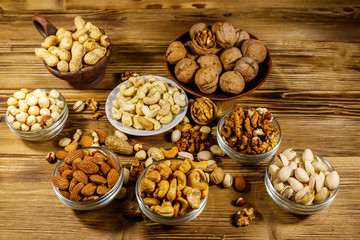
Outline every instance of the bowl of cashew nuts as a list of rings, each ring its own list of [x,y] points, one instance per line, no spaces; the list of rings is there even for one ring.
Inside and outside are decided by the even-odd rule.
[[[105,109],[107,117],[112,125],[119,130],[131,135],[142,136],[150,136],[159,134],[169,130],[176,126],[182,120],[186,114],[188,106],[188,99],[185,91],[181,88],[173,81],[164,77],[147,75],[147,76],[132,77],[118,85],[109,95],[107,99]]]
[[[156,222],[165,225],[179,225],[190,221],[198,216],[202,212],[206,205],[208,199],[209,187],[205,173],[200,169],[195,168],[188,159],[165,159],[154,162],[145,169],[137,180],[135,190],[137,200],[142,211],[147,217]]]

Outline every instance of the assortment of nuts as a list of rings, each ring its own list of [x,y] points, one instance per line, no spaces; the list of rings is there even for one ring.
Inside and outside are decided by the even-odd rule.
[[[167,124],[171,122],[174,114],[179,114],[182,108],[186,106],[186,96],[177,89],[179,88],[170,86],[166,81],[162,81],[150,75],[148,79],[131,77],[129,79],[128,85],[122,84],[119,91],[116,95],[116,99],[112,100],[112,107],[111,111],[113,119],[121,121],[126,127],[132,127],[136,129],[155,130],[159,130],[162,124]]]
[[[269,170],[274,188],[285,198],[286,198],[301,204],[308,205],[321,203],[327,200],[330,196],[332,191],[338,188],[340,179],[338,174],[335,170],[330,172],[327,166],[320,158],[313,154],[311,150],[307,148],[302,154],[290,149],[288,149],[274,157],[274,163],[269,166]]]
[[[42,48],[35,48],[35,55],[45,61],[48,66],[53,67],[57,67],[57,70],[61,72],[76,71],[87,65],[95,65],[100,59],[104,57],[107,51],[107,48],[110,44],[110,39],[97,27],[90,22],[86,22],[81,16],[77,16],[74,20],[76,31],[73,33],[62,28],[57,29],[56,35],[49,35],[41,44]]]
[[[60,96],[59,92],[54,89],[48,92],[45,90],[37,89],[31,92],[27,89],[23,88],[13,94],[13,97],[8,98],[7,102],[8,108],[8,116],[7,120],[12,126],[15,130],[19,130],[27,132],[30,131],[37,131],[52,126],[60,117],[63,111],[65,105],[64,101],[60,100]]]
[[[200,91],[206,94],[210,94],[216,91],[220,87],[222,91],[228,94],[240,94],[244,89],[246,84],[252,80],[257,76],[259,68],[259,64],[265,60],[267,56],[267,50],[265,46],[261,41],[251,38],[248,32],[236,28],[231,24],[227,22],[216,22],[210,28],[204,23],[198,23],[192,26],[189,31],[190,41],[183,44],[179,41],[172,42],[169,46],[166,53],[167,60],[171,65],[175,65],[174,73],[177,79],[182,82],[189,84],[195,82]]]
[[[255,109],[251,107],[247,107],[247,109],[237,108],[230,114],[226,116],[224,123],[221,129],[221,134],[224,140],[228,145],[228,146],[237,151],[248,154],[257,154],[264,153],[271,150],[278,144],[279,140],[277,137],[281,130],[274,128],[274,127],[272,114],[265,108],[259,108]]]

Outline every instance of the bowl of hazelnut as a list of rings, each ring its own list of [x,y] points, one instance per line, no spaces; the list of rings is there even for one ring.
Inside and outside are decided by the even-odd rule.
[[[160,224],[167,225],[179,225],[190,221],[198,216],[202,212],[206,205],[208,197],[209,189],[205,174],[202,170],[193,168],[188,159],[163,159],[153,163],[146,168],[139,177],[136,183],[135,191],[137,200],[142,211],[148,218]]]
[[[5,119],[8,126],[15,135],[23,139],[31,141],[45,141],[54,137],[59,133],[60,133],[64,126],[68,117],[68,108],[67,103],[63,95],[54,89],[38,89],[30,91],[24,88],[14,92],[13,96],[7,100],[8,107]]]
[[[73,87],[77,89],[88,89],[93,87],[101,81],[105,74],[105,69],[111,57],[112,51],[110,39],[102,30],[90,22],[86,22],[81,16],[74,17],[75,31],[69,31],[62,28],[58,29],[43,16],[39,14],[35,14],[33,18],[34,25],[39,32],[45,39],[41,44],[42,48],[36,48],[35,51],[36,56],[43,60],[44,64],[48,71],[56,77],[67,81]]]
[[[239,107],[226,113],[219,121],[217,127],[217,141],[222,150],[231,158],[240,163],[248,165],[255,164],[270,158],[277,152],[281,142],[281,130],[278,122],[266,108],[254,108],[249,106],[245,108]]]
[[[324,158],[314,153],[309,149],[301,150],[297,150],[290,148],[275,156],[268,163],[265,174],[265,186],[268,193],[273,200],[284,210],[293,214],[302,215],[309,215],[323,210],[330,206],[337,195],[339,190],[340,180],[339,174],[335,170]]]
[[[174,80],[186,91],[194,95],[201,97],[206,97],[212,100],[227,100],[237,98],[246,95],[260,87],[266,80],[270,74],[272,62],[269,51],[263,43],[254,36],[246,31],[235,28],[232,24],[225,22],[217,22],[210,26],[204,23],[198,23],[193,25],[188,32],[182,35],[169,45],[166,53],[167,67],[169,72]]]

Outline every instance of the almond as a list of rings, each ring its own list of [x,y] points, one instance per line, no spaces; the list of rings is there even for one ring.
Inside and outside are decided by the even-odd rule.
[[[114,157],[110,154],[107,154],[107,160],[108,164],[111,168],[115,168],[119,173],[120,168],[117,162]]]
[[[84,184],[88,184],[88,177],[85,173],[80,170],[76,170],[78,171],[74,171],[73,176],[78,182],[83,182]]]
[[[234,186],[237,191],[244,191],[246,187],[246,183],[244,178],[241,176],[237,176],[234,181]]]
[[[64,148],[66,152],[67,151],[69,153],[74,152],[78,147],[78,142],[76,141],[74,141],[68,145]]]
[[[64,190],[60,190],[60,192],[64,197],[69,199],[70,195],[70,193],[69,192]]]
[[[77,178],[73,178],[70,182],[69,187],[69,191],[70,193],[73,189],[78,183],[79,182],[75,179]]]
[[[77,169],[78,171],[77,164],[81,162],[83,160],[80,158],[76,158],[72,163],[72,170],[76,171]]]
[[[68,154],[65,158],[65,162],[68,164],[72,164],[73,161],[77,158],[83,158],[85,156],[85,152],[84,151],[79,149],[79,150],[74,151]]]
[[[107,193],[110,189],[111,188],[109,188],[104,185],[99,185],[96,190],[96,193],[100,195],[103,195]]]
[[[69,187],[69,183],[68,179],[62,176],[58,175],[52,178],[52,181],[55,186],[61,190],[65,190]]]
[[[84,173],[89,175],[97,173],[99,171],[99,167],[96,164],[89,160],[83,160],[83,161],[77,164],[77,168],[84,172]]]
[[[91,181],[99,185],[104,184],[108,181],[103,177],[99,175],[92,175],[89,177],[90,181]]]
[[[82,146],[85,147],[89,147],[91,146],[93,142],[93,138],[89,136],[86,136],[86,135],[82,137],[80,143],[81,141]]]
[[[61,174],[61,176],[62,176],[68,179],[69,180],[71,180],[73,177],[73,170],[67,169],[68,170],[64,170]]]
[[[107,179],[108,185],[110,188],[114,186],[116,183],[119,177],[119,173],[116,169],[112,168],[109,172],[107,176]]]
[[[106,158],[98,157],[95,156],[91,158],[91,161],[96,164],[96,165],[101,166],[101,164],[104,160]]]
[[[84,202],[98,199],[99,197],[100,196],[93,195],[92,196],[86,197],[85,197],[81,200]]]
[[[95,183],[91,182],[90,182],[81,189],[81,194],[85,196],[89,196],[93,195],[97,187],[97,185]]]
[[[93,156],[95,159],[96,157],[96,162],[100,163],[97,165],[99,165],[101,164],[101,162],[105,161],[106,157],[105,155],[100,152],[96,152]],[[95,164],[95,161],[94,162]]]
[[[67,164],[64,162],[62,164],[61,162],[61,166],[60,164],[58,171],[59,171],[59,173],[65,172],[63,171],[70,169],[71,171],[71,167]]]
[[[105,175],[109,172],[111,168],[110,167],[107,163],[103,162],[102,161],[101,167],[101,171],[103,174],[104,175]]]
[[[55,155],[57,159],[61,160],[66,157],[68,153],[65,151],[62,150],[55,152]]]
[[[93,129],[91,129],[91,132],[94,132],[98,135],[99,141],[101,144],[105,143],[105,142],[107,135],[97,130]]]
[[[70,200],[75,201],[79,201],[81,200],[81,196],[79,194],[82,189],[83,188],[85,184],[82,182],[79,183],[75,186],[70,194]]]

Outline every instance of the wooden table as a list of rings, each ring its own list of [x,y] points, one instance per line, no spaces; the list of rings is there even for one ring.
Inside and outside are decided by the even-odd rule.
[[[360,234],[360,163],[359,159],[360,131],[360,66],[360,9],[357,1],[271,1],[259,1],[241,2],[233,0],[221,2],[213,0],[205,1],[114,1],[105,3],[101,1],[16,1],[4,0],[0,4],[1,10],[0,23],[0,90],[0,239],[145,239],[358,239]],[[232,101],[215,102],[223,113],[238,104],[267,107],[280,122],[283,138],[279,151],[292,147],[299,149],[309,148],[329,161],[340,174],[341,181],[339,194],[328,209],[310,216],[295,216],[280,209],[267,193],[264,184],[264,171],[268,160],[256,166],[248,167],[236,163],[227,157],[215,159],[224,170],[234,176],[241,174],[246,178],[249,188],[245,193],[239,193],[232,189],[224,189],[219,186],[211,186],[209,200],[205,209],[197,219],[183,225],[172,227],[163,226],[146,219],[135,221],[124,218],[119,210],[120,202],[115,201],[100,210],[85,212],[74,211],[61,203],[52,189],[51,178],[56,165],[44,161],[47,152],[61,149],[56,143],[61,137],[71,136],[78,127],[89,134],[89,128],[95,128],[112,135],[114,129],[105,116],[97,120],[93,120],[91,109],[78,114],[71,110],[64,130],[55,138],[47,142],[36,143],[21,140],[11,133],[5,122],[6,100],[15,91],[21,88],[56,88],[64,95],[70,107],[79,99],[94,97],[100,101],[100,112],[104,114],[104,104],[109,93],[117,84],[121,72],[128,71],[170,77],[165,64],[165,51],[170,43],[194,24],[201,21],[211,24],[217,21],[228,21],[238,27],[250,32],[263,41],[271,52],[273,63],[271,75],[259,89],[246,96]],[[34,54],[34,48],[39,47],[42,39],[32,24],[31,18],[36,12],[40,12],[57,26],[72,28],[74,16],[79,15],[103,28],[112,40],[113,54],[103,81],[92,90],[75,90],[66,82],[53,77]],[[240,195],[245,197],[256,210],[256,219],[249,226],[242,228],[235,227],[233,221],[234,214],[241,209],[231,203]],[[153,137],[131,137],[132,142],[139,141],[147,148],[164,146],[169,148],[173,145],[169,140],[170,132]],[[120,156],[125,166],[130,166],[135,157]]]

